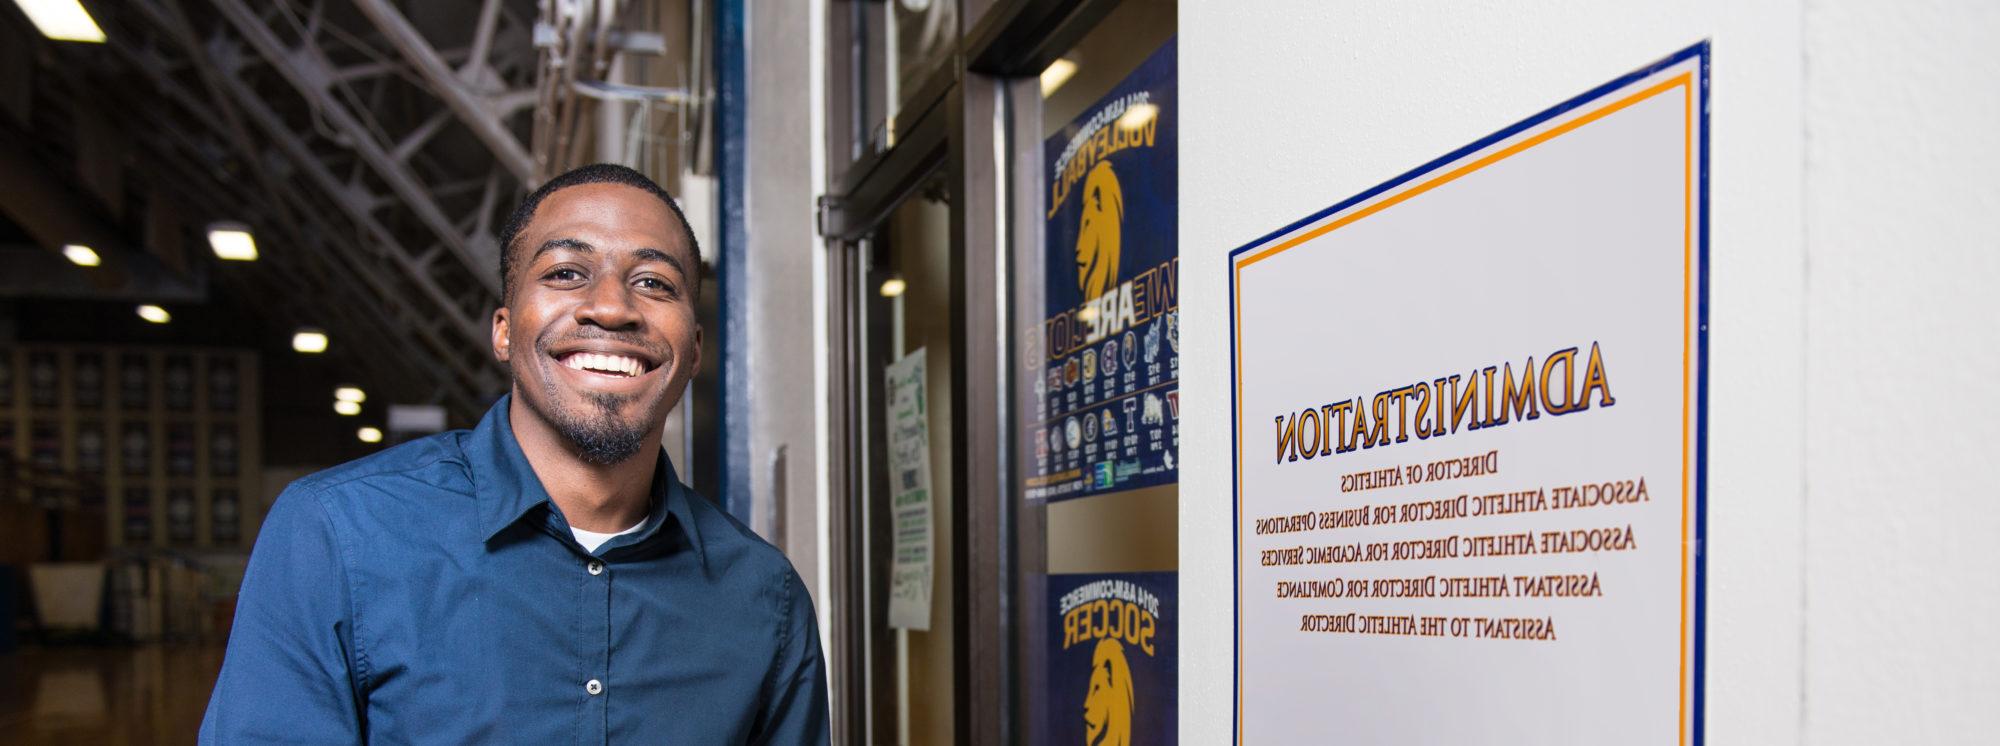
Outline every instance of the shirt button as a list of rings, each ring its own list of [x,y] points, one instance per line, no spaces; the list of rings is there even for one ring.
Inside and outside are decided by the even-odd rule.
[[[604,566],[602,562],[593,560],[587,564],[587,570],[592,576],[600,575],[604,570]]]
[[[593,679],[587,682],[585,688],[588,694],[593,695],[597,695],[601,694],[603,690],[603,686],[599,680]]]

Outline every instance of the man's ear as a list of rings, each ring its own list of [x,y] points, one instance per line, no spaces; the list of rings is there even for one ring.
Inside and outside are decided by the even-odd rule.
[[[696,325],[694,336],[694,344],[691,353],[690,365],[688,378],[691,380],[700,372],[703,331],[701,326]]]
[[[493,354],[497,360],[504,363],[510,361],[509,316],[508,310],[504,305],[494,311],[492,322],[492,342]]]

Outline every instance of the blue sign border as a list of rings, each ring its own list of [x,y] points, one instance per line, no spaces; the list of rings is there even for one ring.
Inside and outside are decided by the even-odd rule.
[[[1272,240],[1400,186],[1444,166],[1685,61],[1698,57],[1698,103],[1700,123],[1697,192],[1700,207],[1696,238],[1700,266],[1697,281],[1697,350],[1695,425],[1695,502],[1693,676],[1691,731],[1694,745],[1704,744],[1705,707],[1707,463],[1709,292],[1709,109],[1711,41],[1707,39],[1536,114],[1351,197],[1241,245],[1228,254],[1228,268],[1233,279],[1238,256]],[[1239,413],[1235,393],[1238,389],[1237,371],[1236,286],[1230,281],[1228,295],[1230,314],[1231,507],[1232,587],[1232,743],[1240,743],[1242,683],[1240,671],[1241,525]]]

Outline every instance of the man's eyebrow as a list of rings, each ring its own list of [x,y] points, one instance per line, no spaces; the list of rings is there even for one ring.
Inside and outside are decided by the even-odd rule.
[[[587,242],[573,238],[555,238],[542,243],[530,258],[530,264],[542,255],[552,251],[566,249],[586,253],[594,253],[594,247]]]
[[[679,258],[655,248],[641,248],[634,252],[635,257],[641,261],[658,261],[669,265],[683,276],[687,275],[686,268]]]

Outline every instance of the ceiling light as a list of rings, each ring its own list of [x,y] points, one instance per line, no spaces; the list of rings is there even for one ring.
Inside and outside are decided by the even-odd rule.
[[[292,340],[292,345],[296,352],[311,354],[316,354],[326,351],[328,344],[328,337],[323,331],[313,328],[302,328],[296,332]]]
[[[357,436],[361,442],[373,444],[381,442],[384,437],[380,429],[373,427],[362,427],[357,432]]]
[[[63,247],[63,255],[77,265],[85,267],[95,267],[100,265],[100,259],[97,253],[90,247],[78,244],[68,244]]]
[[[339,414],[345,416],[351,416],[358,415],[361,411],[361,406],[358,402],[346,400],[339,400],[334,403],[334,410]]]
[[[335,394],[335,398],[339,401],[361,403],[366,401],[366,396],[364,391],[358,387],[352,386],[341,386],[336,389]]]
[[[107,39],[102,31],[78,0],[15,0],[16,4],[37,28],[48,38],[53,40],[101,43]]]
[[[1078,71],[1078,65],[1073,61],[1066,58],[1059,58],[1050,64],[1040,75],[1040,85],[1042,98],[1047,98],[1068,81]]]
[[[240,223],[228,222],[218,222],[210,225],[208,229],[208,237],[215,255],[221,259],[235,261],[255,261],[258,257],[258,252],[253,238],[247,226]]]
[[[1130,130],[1138,130],[1154,119],[1158,112],[1158,107],[1150,103],[1139,103],[1131,106],[1118,118],[1117,124],[1121,129]]]
[[[881,284],[879,292],[882,297],[889,298],[897,297],[903,294],[907,288],[907,282],[900,277],[896,276],[892,276]]]
[[[138,306],[137,313],[142,319],[155,324],[165,324],[171,320],[170,314],[161,306],[148,304]]]

